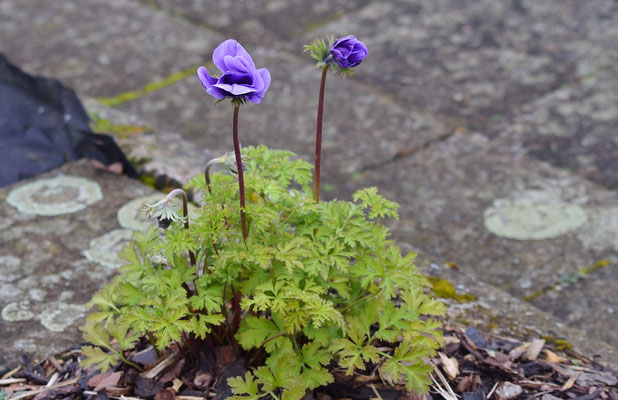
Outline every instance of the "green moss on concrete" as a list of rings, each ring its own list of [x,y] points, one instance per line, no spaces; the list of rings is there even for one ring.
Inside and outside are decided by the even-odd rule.
[[[149,93],[160,90],[190,76],[196,74],[197,66],[192,66],[185,69],[174,73],[160,80],[154,81],[147,84],[142,89],[131,91],[127,91],[111,97],[103,97],[96,99],[101,103],[108,106],[113,107],[117,106],[126,102],[133,101],[138,99]],[[215,65],[211,63],[206,63],[206,67],[211,69]]]
[[[568,351],[572,349],[573,345],[569,342],[565,340],[561,339],[552,336],[546,335],[544,335],[540,337],[548,343],[551,344],[555,347],[556,350],[561,351]]]
[[[452,283],[445,279],[434,277],[430,276],[426,277],[432,286],[432,290],[436,296],[446,299],[453,299],[460,303],[466,303],[477,300],[477,296],[470,294],[459,294],[456,290]]]
[[[116,137],[123,138],[136,134],[152,132],[153,128],[146,126],[142,126],[126,124],[117,124],[107,119],[101,117],[96,113],[91,113],[89,116],[91,120],[91,129],[96,133],[101,133],[110,134]]]

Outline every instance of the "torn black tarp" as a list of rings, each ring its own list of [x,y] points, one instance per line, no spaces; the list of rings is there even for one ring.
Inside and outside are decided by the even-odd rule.
[[[57,167],[69,161],[84,158],[95,159],[106,165],[121,163],[125,174],[134,177],[138,176],[121,150],[110,136],[93,133],[89,126],[89,119],[75,92],[56,80],[28,75],[10,62],[4,55],[0,53],[0,186],[4,186],[25,178],[37,175]]]

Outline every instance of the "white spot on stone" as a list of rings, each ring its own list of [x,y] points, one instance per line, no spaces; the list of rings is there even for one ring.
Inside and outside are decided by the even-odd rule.
[[[20,277],[20,268],[21,260],[15,256],[9,255],[0,256],[0,282],[10,282],[15,280]]]
[[[498,236],[518,240],[540,240],[558,237],[578,228],[587,221],[587,215],[582,207],[564,202],[551,193],[540,191],[526,191],[519,198],[511,199],[499,199],[494,201],[493,205],[484,211],[484,221],[486,229]]]
[[[598,210],[594,210],[590,212],[590,221],[584,225],[580,231],[578,231],[577,237],[586,248],[598,251],[603,251],[611,249],[618,252],[618,207],[610,207]]]
[[[30,311],[30,303],[27,301],[23,301],[19,302],[14,302],[9,304],[3,308],[1,315],[4,320],[10,322],[16,322],[29,320],[34,317],[34,313]]]
[[[55,332],[61,332],[74,323],[78,319],[84,315],[86,308],[84,305],[72,304],[68,304],[61,302],[51,302],[45,304],[39,316],[40,321],[43,326],[49,330]]]
[[[131,242],[132,232],[125,229],[115,229],[90,241],[90,248],[84,252],[85,257],[89,260],[100,264],[109,268],[115,269],[118,268],[124,264],[124,261],[116,254],[127,244]]]
[[[12,190],[7,197],[7,202],[24,214],[28,214],[48,216],[53,216],[77,212],[84,209],[89,205],[100,201],[103,197],[100,187],[97,183],[84,178],[72,176],[59,175],[58,177],[37,180],[20,186]]]
[[[117,218],[120,225],[122,227],[129,230],[136,230],[145,231],[152,226],[157,226],[157,221],[153,218],[147,218],[145,211],[141,210],[144,204],[152,204],[157,202],[165,197],[165,195],[161,193],[155,193],[149,195],[140,197],[132,200],[127,203],[120,208],[117,213]],[[196,218],[197,214],[198,208],[191,204],[188,205],[190,219]],[[182,215],[182,201],[178,198],[173,199],[175,205]]]
[[[51,286],[59,283],[62,279],[59,275],[55,274],[50,274],[42,277],[41,276],[40,282],[41,284]]]
[[[74,295],[74,291],[70,290],[65,290],[67,291],[64,291],[60,294],[59,299],[61,301],[66,301],[71,299]]]
[[[0,300],[7,301],[13,300],[14,299],[22,295],[22,291],[18,288],[11,284],[0,284]]]
[[[47,293],[46,291],[39,288],[33,288],[28,291],[28,295],[32,300],[37,301],[42,301],[44,300]]]

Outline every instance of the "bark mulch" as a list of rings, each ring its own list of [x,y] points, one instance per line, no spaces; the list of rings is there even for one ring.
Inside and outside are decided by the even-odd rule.
[[[426,396],[406,392],[402,387],[390,387],[384,384],[374,366],[359,374],[349,377],[336,369],[332,371],[336,378],[335,383],[307,394],[305,400],[363,399],[400,400],[426,400],[435,399],[458,400],[561,399],[584,400],[601,399],[618,400],[617,373],[581,355],[569,351],[563,352],[538,339],[525,342],[514,338],[481,335],[474,328],[462,329],[450,328],[444,330],[445,344],[436,357],[431,361],[435,366],[432,376],[434,383]],[[144,367],[144,373],[125,365],[120,365],[105,373],[83,369],[78,363],[83,356],[79,350],[73,350],[35,364],[23,355],[20,366],[0,377],[0,399],[28,399],[41,400],[64,399],[115,400],[119,399],[134,400],[140,399],[173,400],[223,399],[232,395],[225,383],[227,377],[245,374],[244,360],[236,357],[230,347],[221,347],[208,354],[202,352],[191,361],[186,361],[177,351],[158,358],[150,346],[130,356],[132,361]]]

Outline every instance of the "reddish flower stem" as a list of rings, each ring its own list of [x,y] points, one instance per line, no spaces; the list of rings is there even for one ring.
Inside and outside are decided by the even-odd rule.
[[[325,90],[325,83],[328,70],[328,64],[322,68],[322,73],[319,94],[317,115],[316,128],[316,147],[315,154],[314,177],[314,199],[317,204],[319,202],[320,186],[321,158],[322,131],[323,121],[324,96]]]
[[[238,126],[239,104],[234,104],[233,123],[233,142],[235,155],[239,186],[240,208],[240,213],[241,225],[243,240],[246,240],[248,236],[248,230],[246,218],[245,207],[245,201],[244,178],[242,160],[240,150],[240,146],[238,138]]]

